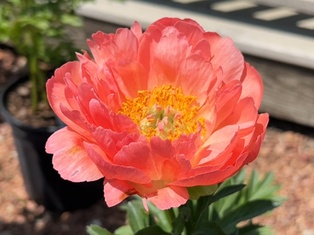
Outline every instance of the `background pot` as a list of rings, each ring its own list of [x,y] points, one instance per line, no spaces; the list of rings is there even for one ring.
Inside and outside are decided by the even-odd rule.
[[[69,181],[64,180],[59,176],[58,172],[53,169],[52,164],[52,155],[45,153],[45,144],[49,136],[55,131],[59,129],[62,125],[58,126],[35,128],[24,124],[11,115],[7,108],[7,100],[8,92],[14,89],[19,83],[26,79],[15,78],[13,82],[6,87],[1,95],[0,106],[2,115],[6,122],[11,125],[21,170],[24,179],[26,190],[30,198],[40,204],[44,205],[47,210],[58,212],[83,208],[87,207],[104,197],[103,196],[103,179],[93,182],[74,183]]]

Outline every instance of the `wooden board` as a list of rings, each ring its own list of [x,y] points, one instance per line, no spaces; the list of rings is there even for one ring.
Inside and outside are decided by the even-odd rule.
[[[290,121],[297,123],[314,127],[314,70],[299,67],[259,58],[246,55],[246,60],[258,70],[262,77],[264,82],[264,95],[261,110],[269,113],[274,117]]]

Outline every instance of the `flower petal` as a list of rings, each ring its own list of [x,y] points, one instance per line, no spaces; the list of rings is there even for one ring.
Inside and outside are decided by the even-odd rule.
[[[176,85],[177,87],[181,86],[184,94],[193,96],[197,97],[197,102],[198,100],[200,106],[202,106],[208,97],[208,92],[213,84],[212,84],[215,80],[213,77],[214,73],[210,62],[206,61],[201,57],[197,55],[192,55],[194,56],[189,57],[182,61],[181,65],[177,72]]]
[[[247,158],[244,164],[247,164],[251,162],[256,158],[258,154],[262,143],[264,139],[266,133],[266,129],[269,119],[269,115],[267,114],[260,114],[258,118],[257,123],[254,134],[254,138],[251,138],[254,140],[252,148],[251,148]]]
[[[254,101],[257,110],[260,106],[262,100],[263,90],[263,85],[262,80],[259,74],[255,69],[255,68],[251,66],[247,63],[245,63],[245,68],[241,78],[242,82],[242,87],[243,87],[242,91],[241,98],[248,97],[252,97]]]
[[[130,192],[134,189],[124,181],[116,180],[109,180],[111,181],[106,181],[104,185],[104,193],[106,204],[109,206],[107,207],[112,207],[118,204],[128,197],[131,193]]]
[[[147,198],[148,200],[161,210],[166,210],[173,207],[175,208],[186,203],[186,202],[189,198],[189,195],[187,189],[182,187],[170,186],[171,187],[166,187],[159,190],[158,191],[156,195]]]
[[[88,155],[83,147],[83,143],[84,139],[80,136],[66,127],[57,131],[51,136],[49,138],[46,144],[46,151],[49,153],[53,153],[53,167],[58,171],[62,178],[75,182],[89,181],[93,181],[102,178],[103,176],[95,164]]]
[[[111,179],[128,180],[128,181],[140,184],[147,184],[151,182],[151,180],[149,176],[144,172],[139,169],[129,166],[123,166],[115,164],[108,159],[106,155],[100,148],[98,145],[84,142],[84,146],[85,148],[90,157],[95,163],[98,167],[102,174],[109,180]]]
[[[224,76],[223,77],[223,81],[227,83],[233,80],[240,80],[242,72],[244,68],[244,60],[243,56],[240,51],[236,47],[233,42],[230,38],[221,38],[218,34],[214,33],[205,33],[204,35],[210,43],[211,49],[211,62],[214,68],[218,69],[220,67],[222,68]]]

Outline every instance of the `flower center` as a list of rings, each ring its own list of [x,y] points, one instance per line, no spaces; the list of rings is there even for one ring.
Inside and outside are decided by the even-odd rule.
[[[175,88],[170,85],[164,85],[161,87],[157,87],[150,91],[146,90],[142,91],[138,91],[138,96],[133,99],[127,99],[122,105],[122,109],[118,112],[127,116],[133,120],[139,127],[142,134],[149,138],[154,136],[158,136],[163,139],[173,140],[178,138],[181,134],[186,134],[186,135],[197,132],[202,127],[202,134],[204,134],[205,130],[204,126],[205,120],[204,118],[197,118],[197,114],[200,108],[196,103],[196,97],[184,95],[181,88]]]

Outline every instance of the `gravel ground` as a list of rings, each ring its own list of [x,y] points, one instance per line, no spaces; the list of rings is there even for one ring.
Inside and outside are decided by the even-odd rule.
[[[283,205],[270,214],[262,218],[257,219],[265,224],[270,225],[278,235],[314,235],[314,225],[313,221],[314,209],[314,136],[313,129],[305,129],[295,125],[287,124],[276,121],[275,125],[271,125],[268,129],[267,134],[258,159],[247,167],[250,170],[254,168],[259,170],[262,174],[269,171],[274,171],[276,182],[283,186],[279,194],[288,198]],[[24,188],[14,147],[10,127],[5,123],[0,123],[0,235],[50,235],[54,234],[63,235],[72,234],[81,235],[86,234],[85,230],[85,226],[91,223],[95,223],[106,226],[112,230],[124,221],[123,213],[114,209],[108,209],[102,201],[87,209],[73,212],[66,212],[60,215],[54,215],[45,211],[43,207],[37,205],[28,199]]]

